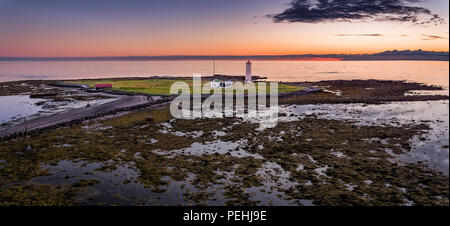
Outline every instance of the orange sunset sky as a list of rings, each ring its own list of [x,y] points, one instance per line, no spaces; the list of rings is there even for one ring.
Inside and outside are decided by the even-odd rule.
[[[0,57],[79,57],[102,56],[148,56],[171,55],[273,55],[296,54],[369,53],[395,49],[419,49],[437,51],[449,51],[448,31],[449,11],[449,2],[445,0],[412,1],[392,0],[392,4],[400,4],[404,7],[408,7],[416,18],[409,18],[410,14],[398,14],[386,15],[375,10],[378,5],[369,5],[372,7],[354,9],[356,17],[362,15],[362,19],[343,19],[344,15],[338,15],[334,18],[321,18],[327,10],[336,10],[330,6],[317,6],[315,1],[299,1],[296,9],[289,0],[234,0],[224,1],[206,0],[176,1],[172,0],[138,1],[99,0],[95,1],[62,1],[0,0]],[[282,21],[276,21],[275,16],[293,7],[290,15],[281,14]],[[439,22],[429,22],[435,15],[439,16]],[[303,11],[306,4],[312,5],[307,13]]]

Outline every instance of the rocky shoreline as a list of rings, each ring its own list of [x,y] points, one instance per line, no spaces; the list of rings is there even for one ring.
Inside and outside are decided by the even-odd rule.
[[[390,101],[418,101],[441,100],[448,100],[450,96],[442,95],[416,95],[406,96],[405,93],[409,91],[420,90],[443,90],[443,87],[429,86],[418,83],[409,83],[402,81],[360,80],[329,80],[331,81],[309,82],[287,82],[286,84],[298,86],[309,87],[302,90],[279,94],[279,104],[327,104],[350,103],[378,104]],[[103,90],[98,93],[122,96],[145,96],[149,99],[157,97],[158,100],[110,110],[104,110],[84,116],[72,117],[60,123],[56,123],[49,125],[40,125],[39,128],[33,128],[26,123],[4,130],[0,130],[0,140],[8,140],[29,134],[40,133],[40,132],[81,123],[86,120],[89,120],[108,115],[113,115],[120,112],[126,112],[161,104],[173,100],[174,95],[160,95],[146,94],[116,90]],[[30,96],[49,96],[56,97],[58,90],[67,88],[84,90],[92,92],[88,86],[58,81],[22,81],[1,83],[0,86],[8,88],[1,91],[0,94],[7,95],[24,93],[30,93]],[[42,86],[55,87],[48,91],[50,88],[43,90]],[[211,95],[201,95],[202,99],[205,99]],[[216,78],[214,75],[209,78]],[[125,78],[116,78],[119,80]]]
[[[354,81],[327,81],[315,83],[294,83],[298,85],[314,87],[314,93],[293,93],[280,97],[281,110],[278,123],[274,128],[259,130],[257,123],[239,118],[174,119],[171,115],[165,99],[103,113],[53,127],[20,134],[0,141],[0,205],[327,205],[429,205],[448,206],[449,194],[448,175],[431,168],[425,159],[411,162],[400,158],[411,153],[421,154],[422,149],[415,150],[416,146],[428,142],[430,132],[445,121],[448,116],[448,96],[404,96],[405,92],[412,90],[438,90],[443,88],[393,81],[358,80]],[[448,140],[435,136],[443,142],[426,146],[428,151],[438,153],[432,158],[446,158],[448,168]],[[428,107],[422,103],[437,105],[443,112],[426,120],[415,116]],[[400,102],[390,102],[390,108],[372,107],[363,112],[368,106],[382,106],[391,98]],[[412,106],[413,101],[418,103],[418,113],[404,106]],[[397,115],[407,114],[406,120],[399,120]],[[375,116],[382,117],[382,121],[374,121]],[[385,119],[385,112],[389,112],[390,117]],[[397,105],[399,109],[388,109]],[[366,124],[357,121],[374,122]],[[442,135],[448,134],[448,127]],[[326,107],[322,103],[335,107]]]

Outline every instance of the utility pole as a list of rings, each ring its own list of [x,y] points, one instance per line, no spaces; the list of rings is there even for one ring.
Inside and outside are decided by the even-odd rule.
[[[215,58],[213,58],[213,77],[215,74]]]

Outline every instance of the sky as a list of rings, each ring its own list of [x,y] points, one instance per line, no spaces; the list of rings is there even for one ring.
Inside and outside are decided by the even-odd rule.
[[[0,57],[82,57],[105,56],[151,56],[174,55],[264,55],[358,53],[373,53],[388,50],[422,49],[432,51],[449,51],[449,0],[443,0],[263,0],[126,0],[0,0]]]

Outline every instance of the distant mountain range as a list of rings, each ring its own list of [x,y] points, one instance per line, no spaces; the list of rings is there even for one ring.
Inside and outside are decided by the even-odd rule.
[[[435,61],[449,61],[449,52],[424,51],[420,49],[418,50],[406,50],[400,51],[396,50],[388,51],[372,54],[327,54],[319,55],[315,54],[293,55],[240,55],[242,56],[234,55],[210,56],[201,55],[195,56],[178,55],[168,56],[130,56],[108,57],[0,57],[0,61],[79,61],[83,60],[90,61],[111,61],[115,60],[132,61],[182,60],[261,60],[306,60],[310,61],[329,60],[358,61],[381,60],[412,60]]]

